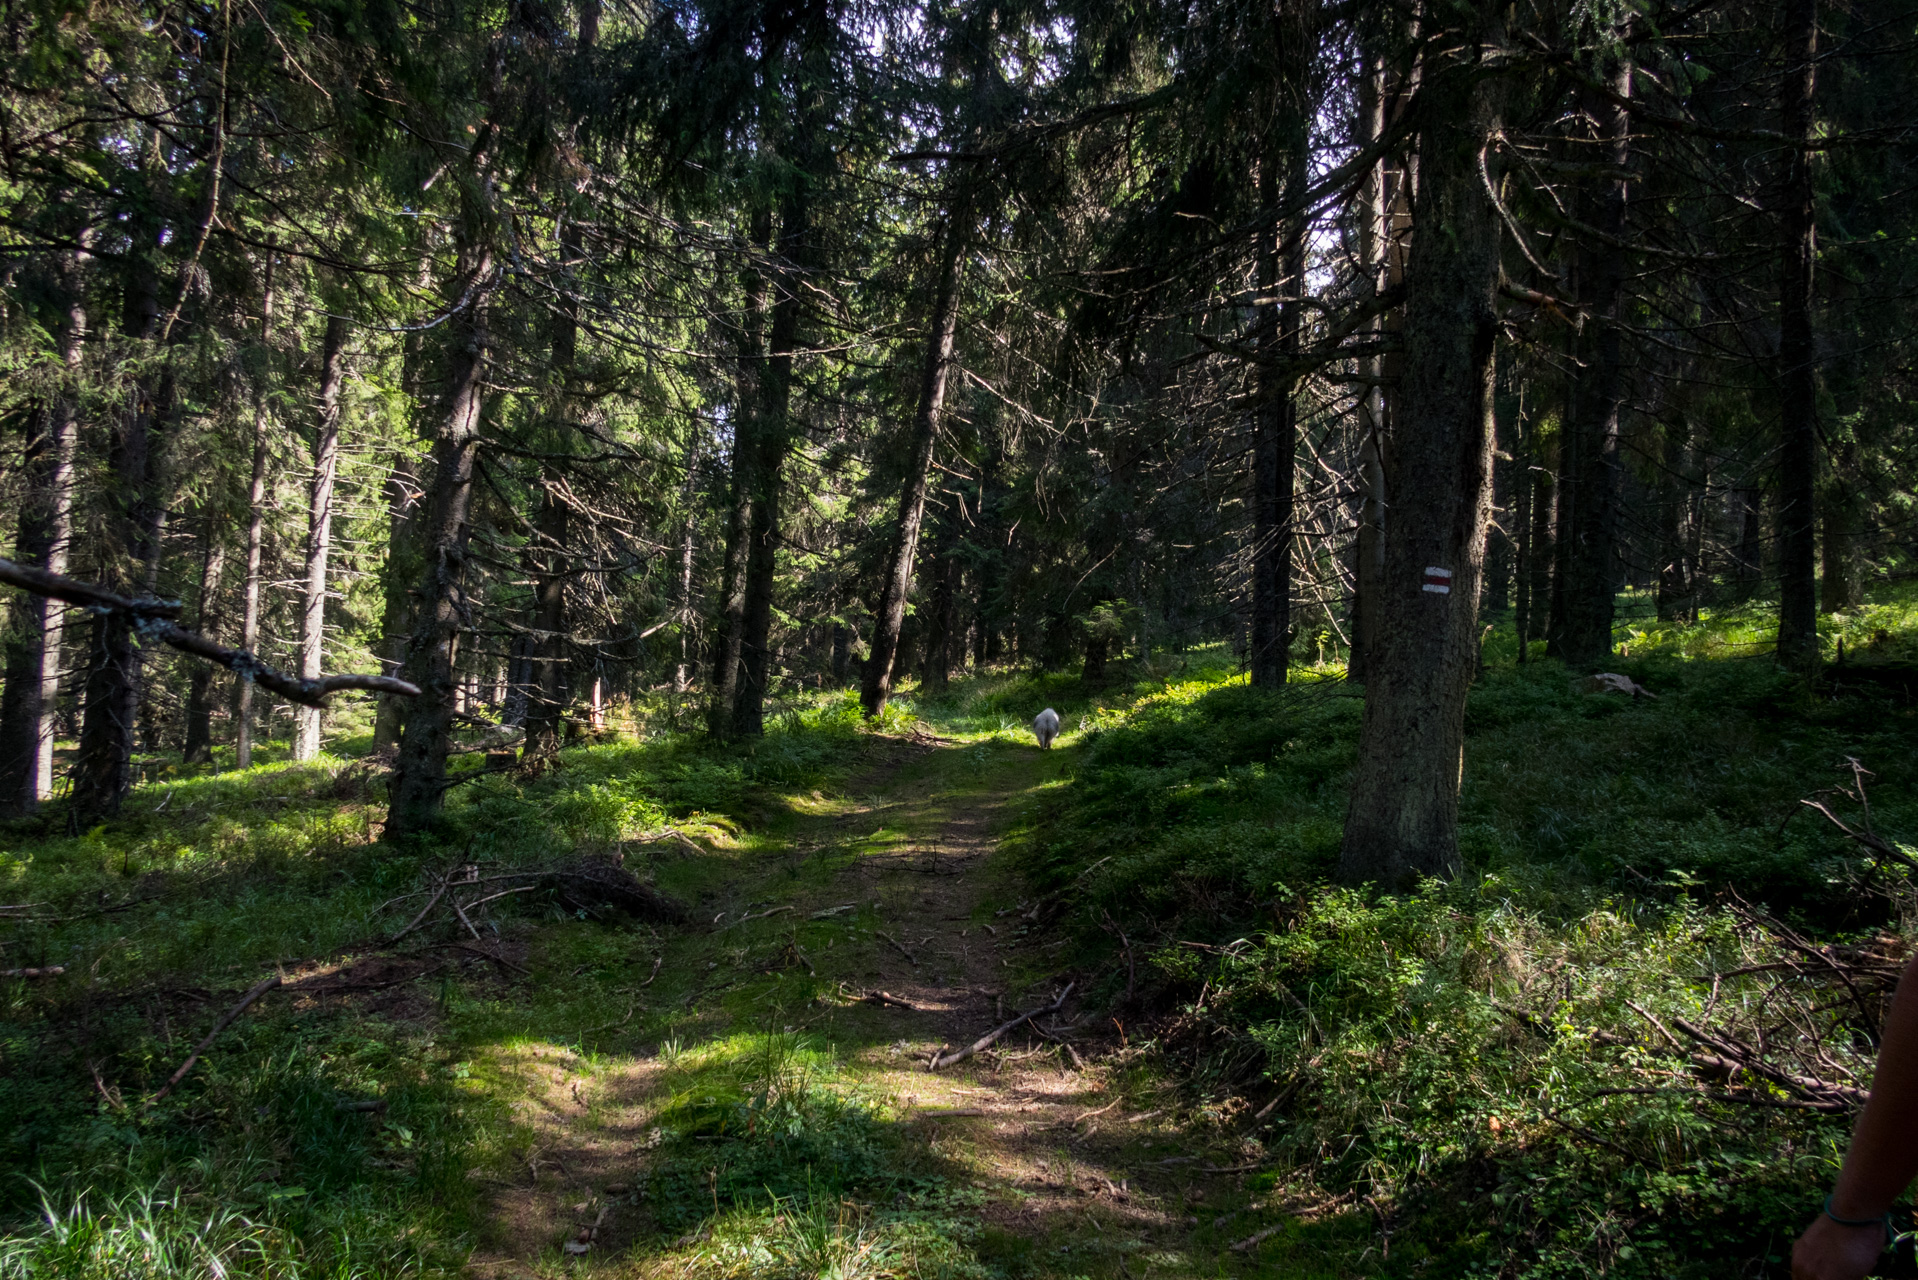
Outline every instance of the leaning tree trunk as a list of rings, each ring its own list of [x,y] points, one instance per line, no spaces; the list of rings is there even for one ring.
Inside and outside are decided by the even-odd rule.
[[[417,622],[408,642],[405,671],[421,691],[406,716],[390,786],[385,838],[392,841],[431,833],[440,823],[446,787],[446,768],[458,694],[459,639],[467,603],[464,588],[469,529],[468,516],[477,458],[486,369],[486,296],[479,286],[493,275],[490,245],[463,245],[457,281],[480,292],[458,319],[447,348],[447,397],[432,448],[433,475],[421,522],[420,545],[427,563],[417,593]]]
[[[1614,243],[1587,242],[1581,251],[1580,282],[1594,322],[1590,346],[1574,373],[1573,414],[1563,456],[1569,485],[1561,500],[1565,505],[1565,529],[1559,545],[1561,587],[1555,625],[1558,654],[1571,665],[1598,664],[1611,657],[1621,479],[1619,456],[1620,418],[1625,395],[1623,342],[1624,259],[1616,244],[1626,233],[1627,181],[1621,176],[1605,183],[1591,222]],[[1598,123],[1598,142],[1610,167],[1621,173],[1629,161],[1629,112],[1624,104],[1631,86],[1631,63],[1624,59],[1611,76],[1611,96],[1589,95],[1587,111]]]
[[[15,605],[14,640],[7,654],[4,697],[0,697],[0,817],[29,816],[51,792],[56,701],[58,697],[65,609],[42,596],[24,593]],[[28,487],[21,513],[16,559],[59,575],[66,572],[72,532],[73,488],[78,419],[76,389],[69,383],[78,377],[87,318],[78,290],[77,263],[69,259],[62,274],[70,300],[59,331],[62,362],[69,385],[61,386],[44,412],[29,417],[24,466]]]
[[[1429,112],[1419,138],[1420,177],[1406,285],[1404,371],[1399,393],[1402,414],[1385,459],[1394,512],[1386,530],[1378,648],[1368,656],[1362,733],[1337,873],[1347,883],[1372,882],[1394,891],[1456,868],[1458,798],[1463,754],[1464,706],[1478,660],[1477,599],[1491,485],[1493,366],[1498,320],[1494,302],[1499,270],[1499,222],[1483,176],[1484,149],[1500,123],[1500,86],[1485,67],[1464,61],[1433,69],[1424,86]]]
[[[1782,245],[1778,371],[1780,400],[1779,501],[1777,511],[1780,596],[1777,656],[1787,666],[1803,670],[1813,667],[1818,660],[1815,513],[1817,446],[1815,342],[1812,317],[1815,249],[1815,209],[1811,167],[1817,12],[1816,0],[1785,0],[1784,33],[1788,65],[1782,88],[1782,128],[1790,148],[1782,201]]]
[[[344,353],[348,323],[343,317],[329,317],[323,341],[319,406],[309,510],[309,521],[299,673],[309,680],[321,676],[328,561],[332,541],[333,493],[339,453],[340,396],[344,374]],[[318,708],[301,706],[296,709],[296,729],[292,757],[304,762],[318,757],[324,713]]]
[[[861,705],[867,718],[878,716],[890,696],[895,670],[906,669],[898,660],[899,639],[912,584],[912,568],[921,530],[933,456],[951,368],[958,316],[961,274],[970,230],[970,196],[966,186],[955,189],[942,232],[930,323],[903,491],[875,614],[869,653],[862,678]]]

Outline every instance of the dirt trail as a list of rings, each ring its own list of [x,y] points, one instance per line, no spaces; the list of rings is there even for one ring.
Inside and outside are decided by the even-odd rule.
[[[828,919],[864,922],[803,954],[825,996],[795,1024],[837,1043],[862,1087],[893,1099],[903,1135],[936,1158],[949,1177],[982,1193],[980,1216],[999,1253],[1018,1253],[1030,1274],[1182,1274],[1202,1260],[1188,1249],[1201,1212],[1230,1190],[1237,1156],[1231,1141],[1199,1142],[1155,1077],[1126,1063],[1119,1030],[1092,1022],[1076,1000],[1044,1023],[1054,1039],[1021,1027],[987,1050],[936,1073],[926,1068],[935,1051],[963,1047],[1018,1013],[1049,1004],[1068,979],[1053,960],[1064,944],[1037,931],[1018,880],[996,854],[1026,794],[1058,777],[1065,755],[1005,745],[899,743],[888,746],[886,762],[848,788],[849,796],[797,816],[783,842],[757,860],[792,872],[785,884],[747,883],[711,927],[741,961],[751,932],[764,927],[759,955],[778,941],[771,927],[840,910]],[[513,1243],[474,1265],[476,1275],[512,1275],[578,1223],[591,1221],[641,1176],[656,1098],[657,1063],[647,1050],[587,1063],[562,1050],[532,1046],[497,1060],[524,1089],[518,1119],[536,1138],[494,1195],[499,1237]],[[616,1217],[599,1234],[601,1257],[624,1245]],[[727,932],[728,921],[776,910],[782,915]],[[1056,1273],[1037,1258],[1070,1254],[1072,1265]],[[1203,1268],[1216,1275],[1220,1257],[1207,1248]],[[801,879],[796,870],[809,864],[822,873]]]

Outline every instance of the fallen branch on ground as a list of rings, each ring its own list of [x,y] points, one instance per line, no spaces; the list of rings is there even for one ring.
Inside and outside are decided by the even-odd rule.
[[[137,634],[234,671],[244,681],[251,681],[288,700],[311,707],[326,709],[328,696],[337,691],[356,689],[413,697],[421,693],[417,685],[392,677],[373,675],[342,675],[309,679],[288,676],[260,662],[256,656],[245,650],[228,648],[178,626],[179,603],[125,597],[101,587],[0,558],[0,581],[38,595],[59,599],[104,614],[120,613],[129,617]]]
[[[920,964],[911,951],[885,931],[875,931],[877,936],[884,940],[903,955],[915,968]]]
[[[1034,1019],[1057,1011],[1062,1008],[1072,992],[1075,984],[1069,982],[1064,990],[1051,1005],[1021,1014],[991,1031],[967,1047],[949,1054],[935,1054],[929,1064],[928,1071],[936,1071],[961,1061],[989,1047],[1004,1035],[1017,1027]]]
[[[907,1001],[891,995],[887,992],[874,990],[868,992],[857,998],[861,1002],[878,1005],[896,1007],[910,1011],[919,1011],[919,1007]]]
[[[48,967],[29,967],[0,970],[0,978],[8,978],[31,979],[61,976],[66,972],[66,966],[50,966]]]
[[[258,999],[269,991],[282,985],[282,979],[277,974],[258,983],[226,1014],[194,1049],[161,1089],[149,1101],[149,1105],[160,1101],[183,1080],[204,1053],[227,1027]]]

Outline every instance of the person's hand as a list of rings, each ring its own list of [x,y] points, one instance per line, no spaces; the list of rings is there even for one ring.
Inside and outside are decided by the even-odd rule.
[[[1876,1223],[1865,1226],[1846,1226],[1821,1213],[1797,1240],[1792,1253],[1792,1280],[1860,1280],[1868,1274],[1885,1248],[1886,1238],[1883,1226]]]

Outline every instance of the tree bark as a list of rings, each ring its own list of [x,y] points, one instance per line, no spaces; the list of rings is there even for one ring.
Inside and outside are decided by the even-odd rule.
[[[258,642],[264,512],[268,455],[268,417],[262,396],[256,388],[254,399],[253,453],[249,490],[240,648],[247,653],[256,653]],[[236,768],[245,769],[252,765],[252,722],[253,682],[243,677],[236,681],[234,711],[236,730]],[[273,254],[269,249],[265,269],[261,339],[264,345],[271,327]]]
[[[1355,547],[1352,647],[1348,662],[1348,678],[1362,684],[1369,676],[1371,659],[1383,640],[1380,631],[1385,585],[1385,543],[1388,507],[1385,455],[1398,418],[1398,382],[1403,372],[1403,356],[1394,352],[1373,359],[1370,371],[1377,380],[1363,400],[1364,436],[1360,444],[1359,471],[1360,502]],[[1365,182],[1361,227],[1361,255],[1380,293],[1404,284],[1410,224],[1410,182],[1406,164],[1380,161]],[[1374,60],[1361,85],[1369,138],[1381,136],[1385,126],[1386,74]],[[1379,334],[1399,334],[1404,328],[1403,310],[1398,308],[1376,321]]]
[[[758,452],[755,446],[766,368],[765,352],[772,285],[765,264],[757,259],[746,269],[744,314],[739,339],[737,391],[735,398],[725,544],[722,562],[719,607],[713,624],[708,732],[721,740],[731,735],[733,709],[739,693],[740,668],[745,631],[746,595]],[[756,253],[769,253],[773,234],[771,207],[762,205],[753,213],[750,238]]]
[[[699,437],[689,433],[682,490],[682,503],[685,509],[682,523],[679,573],[676,604],[679,656],[674,675],[674,693],[683,695],[690,687],[693,677],[694,631],[693,592],[697,523],[697,482]]]
[[[415,611],[412,591],[424,570],[413,522],[421,492],[410,458],[401,453],[394,457],[384,489],[388,513],[388,557],[382,569],[384,604],[381,635],[381,666],[384,675],[398,677],[404,668],[407,641]],[[377,705],[373,742],[375,754],[396,747],[400,738],[405,708],[403,699],[382,694]]]
[[[1499,222],[1481,174],[1489,140],[1500,124],[1501,90],[1498,80],[1464,54],[1426,74],[1413,240],[1406,280],[1404,368],[1400,388],[1403,418],[1389,444],[1384,463],[1394,511],[1386,532],[1378,648],[1368,656],[1360,747],[1338,868],[1340,880],[1402,890],[1422,876],[1447,874],[1457,868],[1457,804],[1463,757],[1464,706],[1478,658],[1477,601],[1491,481],[1493,366],[1498,320],[1494,301],[1499,269]],[[1495,43],[1496,11],[1488,2],[1480,11],[1480,28],[1461,43],[1471,50]]]
[[[204,533],[203,562],[195,614],[195,629],[209,640],[221,643],[223,630],[219,596],[224,577],[226,557],[219,516],[209,516]],[[212,663],[196,662],[191,665],[182,761],[188,764],[208,763],[212,760],[211,701],[213,676],[217,669]]]
[[[941,235],[927,341],[912,432],[904,488],[875,613],[869,654],[863,675],[861,701],[866,717],[877,717],[890,696],[895,668],[906,669],[898,660],[899,639],[912,584],[912,569],[920,534],[931,469],[953,359],[964,261],[970,236],[971,194],[963,180],[956,180]]]
[[[1815,492],[1817,476],[1816,356],[1813,317],[1815,254],[1815,209],[1811,165],[1817,17],[1817,0],[1786,0],[1783,9],[1786,68],[1781,94],[1781,124],[1790,148],[1781,201],[1780,337],[1777,374],[1780,399],[1779,501],[1777,509],[1780,593],[1777,657],[1786,666],[1804,671],[1815,667],[1819,656],[1817,629]]]
[[[4,697],[0,697],[0,817],[30,816],[51,792],[55,720],[65,628],[63,607],[45,597],[24,593],[14,606],[14,641],[7,654]],[[87,318],[80,292],[77,255],[69,255],[60,274],[68,305],[57,329],[62,363],[69,383],[59,389],[43,413],[30,416],[24,463],[27,491],[21,514],[16,560],[60,575],[66,572],[72,535],[74,468],[78,429],[77,377],[82,357]]]
[[[1286,683],[1291,625],[1293,513],[1297,412],[1290,366],[1300,351],[1303,308],[1305,237],[1304,215],[1286,217],[1276,236],[1265,236],[1259,255],[1259,295],[1275,300],[1265,306],[1263,345],[1269,356],[1259,369],[1259,401],[1255,411],[1253,486],[1254,525],[1251,635],[1249,645],[1250,682],[1254,687],[1279,688]],[[1284,188],[1288,201],[1295,200],[1306,184],[1306,154],[1302,139],[1290,138],[1285,145],[1287,172]],[[1269,152],[1261,168],[1262,202],[1268,207],[1278,207],[1277,157]]]
[[[1821,607],[1824,613],[1845,613],[1857,608],[1864,602],[1859,572],[1858,541],[1862,522],[1858,503],[1844,485],[1834,484],[1825,501],[1822,516],[1822,542]]]
[[[952,664],[957,594],[961,570],[951,557],[955,540],[949,533],[935,547],[932,590],[928,610],[926,648],[921,671],[921,689],[929,694],[946,690]]]
[[[1558,653],[1569,664],[1582,667],[1604,662],[1612,655],[1620,491],[1619,436],[1625,377],[1622,324],[1624,256],[1609,244],[1587,242],[1580,251],[1579,283],[1592,317],[1589,348],[1575,368],[1572,407],[1562,456],[1569,482],[1562,494],[1559,609],[1554,617]],[[1609,165],[1621,171],[1629,161],[1629,113],[1623,102],[1630,94],[1632,70],[1629,60],[1622,60],[1609,76],[1613,96],[1587,95],[1585,109]],[[1615,242],[1626,238],[1627,182],[1619,177],[1604,184],[1590,221]]]
[[[118,612],[94,618],[83,695],[84,710],[79,746],[72,768],[71,814],[77,825],[117,815],[133,783],[131,761],[140,702],[141,654],[130,618]],[[157,565],[159,508],[154,501],[154,444],[173,393],[171,374],[163,370],[157,387],[145,376],[135,377],[128,390],[128,403],[118,419],[109,461],[114,487],[101,579],[106,587],[131,594],[148,584]],[[138,347],[151,341],[159,314],[158,282],[146,249],[138,247],[128,261],[123,331]],[[148,243],[158,243],[157,231]]]
[[[759,363],[757,411],[752,420],[750,469],[747,490],[749,503],[743,585],[739,595],[738,664],[728,735],[737,739],[763,734],[763,708],[772,673],[770,639],[785,462],[793,439],[791,396],[802,307],[803,277],[814,265],[814,232],[811,223],[810,173],[801,173],[781,202],[778,253],[780,261],[777,295],[772,301],[766,355]],[[814,140],[808,139],[804,150],[809,154]]]
[[[406,716],[389,792],[390,802],[383,836],[392,841],[433,833],[441,821],[446,783],[446,767],[458,694],[459,638],[467,607],[464,588],[469,528],[468,515],[476,462],[487,365],[486,283],[493,274],[491,244],[463,243],[457,285],[474,289],[477,295],[454,321],[447,348],[447,396],[432,448],[432,479],[422,520],[421,544],[427,563],[418,591],[417,622],[407,644],[406,676],[422,690]]]
[[[533,676],[529,693],[523,752],[528,758],[555,750],[561,739],[563,714],[570,703],[570,669],[566,623],[566,548],[570,527],[570,507],[560,490],[563,480],[551,471],[545,477],[540,506],[535,516],[532,560],[534,591],[531,645]]]
[[[339,450],[339,418],[348,322],[337,315],[328,319],[323,341],[314,464],[310,495],[299,674],[304,678],[317,678],[322,674],[324,624],[328,563],[332,539],[333,495]],[[319,756],[324,714],[318,707],[296,707],[296,731],[292,755],[294,760],[307,761]]]

